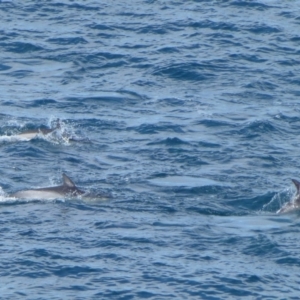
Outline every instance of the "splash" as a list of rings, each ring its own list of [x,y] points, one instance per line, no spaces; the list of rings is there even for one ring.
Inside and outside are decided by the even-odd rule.
[[[43,133],[42,130],[32,134],[32,131],[26,131],[26,127],[28,128],[29,126],[23,123],[19,123],[15,120],[10,120],[8,125],[10,126],[19,127],[17,128],[10,128],[3,133],[5,134],[0,136],[0,143],[4,143],[25,142],[38,139],[47,141],[54,144],[58,144],[69,145],[73,142],[80,141],[84,141],[86,140],[78,136],[75,132],[74,126],[59,119],[54,117],[50,117],[47,123],[47,127],[55,129],[51,132],[47,133]]]
[[[279,192],[274,195],[271,200],[262,207],[261,212],[269,212],[274,213],[278,211],[283,205],[291,200],[294,194],[294,189],[292,188],[288,188],[281,191]]]

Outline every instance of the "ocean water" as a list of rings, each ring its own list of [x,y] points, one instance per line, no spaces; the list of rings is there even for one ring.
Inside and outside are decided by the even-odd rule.
[[[0,5],[1,28],[0,33],[0,259],[0,299],[232,299],[240,297],[247,299],[299,299],[300,274],[300,221],[298,212],[284,215],[275,212],[296,193],[291,178],[299,179],[300,89],[300,1],[183,1],[143,0],[121,1],[37,1],[1,0]],[[61,173],[66,173],[80,189],[97,194],[108,194],[113,197],[107,201],[63,198],[54,200],[13,199],[8,195],[20,190],[61,185]],[[54,127],[58,118],[62,128],[46,136],[40,135],[29,141],[19,140],[17,135],[31,129]]]

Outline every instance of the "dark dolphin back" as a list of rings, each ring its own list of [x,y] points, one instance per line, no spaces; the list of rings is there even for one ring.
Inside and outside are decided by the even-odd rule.
[[[300,189],[300,182],[294,179],[292,179],[293,183],[294,183],[297,190],[297,195],[299,195]]]
[[[294,203],[297,203],[295,204],[300,205],[300,182],[294,179],[292,179],[292,180],[295,185],[297,192],[295,200],[294,198]]]
[[[63,180],[63,188],[64,190],[69,192],[73,194],[80,195],[84,194],[84,192],[78,189],[73,181],[64,173],[62,174]]]
[[[56,126],[50,129],[48,128],[40,128],[38,131],[42,132],[44,134],[48,134],[56,130],[61,128],[60,119],[57,119],[56,122]]]

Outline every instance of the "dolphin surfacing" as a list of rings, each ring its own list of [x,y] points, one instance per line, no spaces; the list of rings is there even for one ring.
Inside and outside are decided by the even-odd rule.
[[[39,134],[46,135],[53,132],[61,127],[59,118],[58,120],[57,118],[56,125],[54,128],[41,128],[30,130],[28,130],[22,133],[20,133],[15,136],[18,140],[23,141],[29,141],[37,137]]]
[[[288,202],[281,207],[276,213],[278,214],[287,213],[297,210],[300,210],[300,182],[294,179],[292,179],[292,183],[293,182],[295,186],[297,191],[295,197],[289,202]]]
[[[41,200],[51,200],[68,197],[74,198],[82,195],[86,193],[77,188],[75,184],[73,182],[66,174],[62,174],[63,184],[59,186],[57,186],[42,188],[27,190],[20,191],[13,194],[10,196],[12,197],[20,199]]]

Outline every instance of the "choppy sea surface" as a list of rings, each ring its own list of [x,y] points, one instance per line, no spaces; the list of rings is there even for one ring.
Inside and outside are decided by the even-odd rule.
[[[141,1],[36,1],[2,0],[0,4],[0,174],[0,299],[232,299],[240,297],[247,299],[298,299],[300,290],[300,221],[298,212],[278,216],[275,212],[296,193],[291,178],[300,179],[300,107],[300,1],[259,1]],[[97,194],[110,194],[112,198],[105,201],[63,197],[53,200],[14,199],[9,194],[22,190],[60,185],[65,172],[80,189]],[[58,118],[62,127],[48,135],[38,134],[33,140],[19,140],[16,136],[28,130],[53,127]]]

